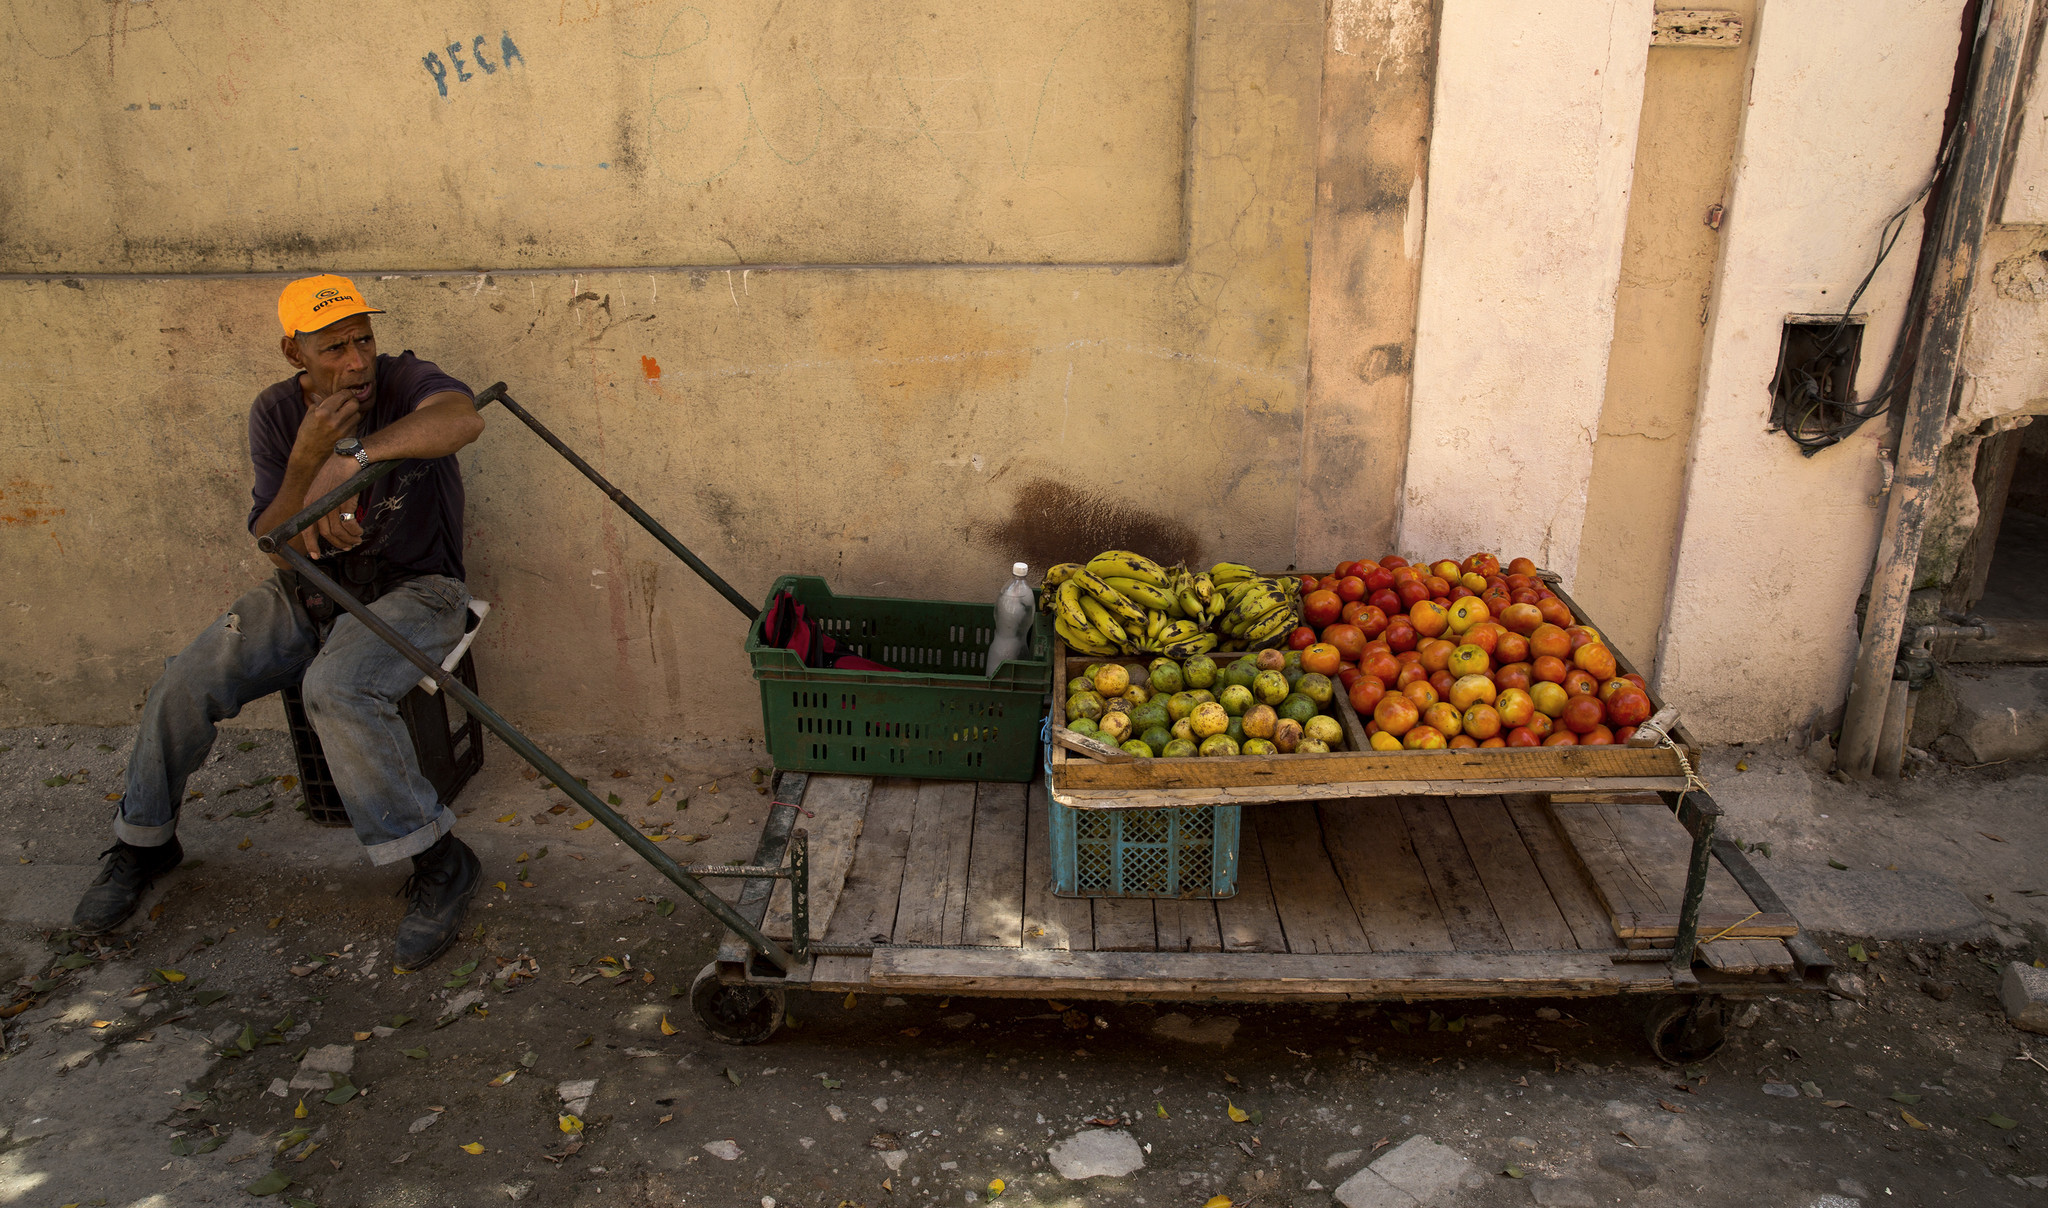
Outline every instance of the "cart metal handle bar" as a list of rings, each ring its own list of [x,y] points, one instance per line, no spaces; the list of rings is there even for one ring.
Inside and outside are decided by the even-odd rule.
[[[569,462],[658,541],[743,614],[750,623],[759,617],[759,610],[620,489],[613,485],[511,397],[504,382],[500,381],[475,396],[474,403],[480,409],[496,401]],[[335,489],[265,536],[279,543],[289,541],[363,488],[397,468],[398,460],[373,462]],[[274,552],[259,539],[259,546],[268,554]]]

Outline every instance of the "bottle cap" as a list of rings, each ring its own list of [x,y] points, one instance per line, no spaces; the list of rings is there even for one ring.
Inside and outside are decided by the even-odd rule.
[[[1027,576],[1029,568],[1028,563],[1022,562],[1017,562],[1013,564],[1013,575],[1019,577]]]

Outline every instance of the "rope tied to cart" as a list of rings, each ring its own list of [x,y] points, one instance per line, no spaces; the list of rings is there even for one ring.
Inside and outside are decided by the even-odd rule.
[[[1673,812],[1683,805],[1686,795],[1695,790],[1706,792],[1709,786],[1698,774],[1681,745],[1677,743],[1665,728],[1672,723],[1654,717],[1639,725],[1637,735],[1647,732],[1655,739],[1657,746],[1671,750],[1679,762],[1685,777],[1685,782]]]

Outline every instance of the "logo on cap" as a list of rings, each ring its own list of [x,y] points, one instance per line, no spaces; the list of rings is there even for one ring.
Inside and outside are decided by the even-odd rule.
[[[330,288],[321,290],[315,293],[314,297],[318,299],[324,299],[336,297],[341,293],[338,290]]]

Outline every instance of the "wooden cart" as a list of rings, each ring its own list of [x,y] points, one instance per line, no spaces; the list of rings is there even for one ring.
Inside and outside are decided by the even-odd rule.
[[[799,958],[785,975],[732,934],[698,980],[693,1006],[712,1034],[736,1044],[764,1041],[779,1023],[783,990],[1182,1001],[1315,1001],[1642,994],[1669,998],[1649,1019],[1651,1046],[1667,1060],[1695,1061],[1719,1045],[1722,998],[1820,988],[1830,964],[1739,849],[1713,834],[1719,809],[1669,747],[1389,753],[1097,763],[1052,751],[1049,776],[1020,784],[783,774],[753,864],[784,874],[745,881],[737,908]],[[1051,889],[1048,801],[1082,808],[1152,808],[1244,802],[1237,894],[1223,899],[1057,898]],[[1293,760],[1294,773],[1258,767]],[[1355,714],[1344,721],[1363,746]]]

